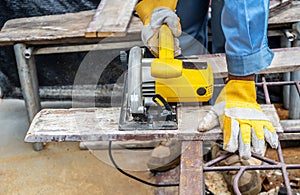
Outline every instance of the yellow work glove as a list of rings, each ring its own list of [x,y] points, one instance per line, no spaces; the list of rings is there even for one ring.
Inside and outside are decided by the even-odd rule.
[[[177,4],[177,0],[143,0],[136,5],[136,11],[142,21],[144,25],[141,35],[142,40],[145,46],[147,46],[151,52],[154,56],[158,57],[158,48],[159,40],[158,42],[159,33],[158,35],[159,29],[163,24],[167,24],[171,31],[174,37],[174,56],[177,56],[181,54],[181,50],[179,46],[179,42],[178,38],[181,34],[181,28],[178,16],[175,13],[175,9]]]
[[[219,124],[223,131],[223,149],[230,152],[234,152],[239,148],[239,154],[242,159],[249,159],[251,156],[251,142],[253,147],[254,152],[261,155],[264,151],[265,143],[264,139],[270,144],[272,148],[278,148],[278,137],[275,129],[266,115],[262,112],[260,107],[256,100],[256,93],[254,81],[236,80],[230,80],[225,86],[219,95],[214,106],[212,108],[199,124],[198,129],[200,131],[205,131],[211,129]]]

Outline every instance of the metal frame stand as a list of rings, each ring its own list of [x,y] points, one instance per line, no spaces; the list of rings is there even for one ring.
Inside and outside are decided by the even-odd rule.
[[[17,65],[20,82],[23,96],[25,101],[26,111],[27,109],[28,119],[30,123],[31,123],[34,117],[41,109],[41,105],[39,95],[38,85],[38,81],[36,67],[34,58],[31,54],[31,49],[25,46],[27,45],[20,43],[14,45],[14,49]],[[40,151],[43,147],[43,143],[42,143],[36,142],[38,143],[33,143],[33,147],[35,151]]]
[[[283,99],[284,107],[289,110],[289,118],[292,119],[299,119],[300,117],[300,98],[299,98],[297,90],[295,86],[284,86],[283,91]],[[297,47],[298,45],[298,40],[300,32],[300,22],[293,24],[293,28],[291,32],[287,30],[284,31],[284,36],[281,37],[281,46],[284,47]],[[283,77],[284,81],[299,81],[300,79],[300,71],[296,71],[294,72],[290,72],[284,73]]]

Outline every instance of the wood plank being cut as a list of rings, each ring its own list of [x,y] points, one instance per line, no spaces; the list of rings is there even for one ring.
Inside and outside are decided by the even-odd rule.
[[[121,36],[125,36],[127,31],[127,27],[128,27],[134,8],[136,4],[137,0],[101,0],[96,12],[85,33],[86,37],[98,37]]]
[[[53,142],[76,141],[114,141],[137,140],[143,141],[146,140],[152,140],[154,141],[170,139],[185,140],[218,140],[222,139],[222,133],[220,127],[218,127],[206,132],[197,132],[197,126],[199,121],[203,118],[210,108],[211,107],[181,106],[178,112],[179,122],[178,130],[143,130],[121,131],[119,129],[119,122],[120,108],[116,107],[106,108],[91,108],[57,109],[44,109],[37,114],[31,124],[28,132],[25,138],[25,142]],[[265,113],[270,119],[278,132],[282,132],[283,130],[279,122],[278,116],[273,105],[262,105],[262,108]]]

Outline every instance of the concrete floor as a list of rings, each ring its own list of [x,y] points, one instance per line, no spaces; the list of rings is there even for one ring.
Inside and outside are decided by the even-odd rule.
[[[45,195],[50,194],[101,194],[154,194],[154,188],[137,182],[118,172],[109,162],[106,150],[97,151],[79,150],[79,143],[49,143],[42,151],[38,152],[33,151],[32,144],[26,143],[23,140],[27,131],[28,125],[24,102],[21,100],[0,99],[0,195],[21,194],[41,194]],[[116,160],[123,168],[128,170],[133,174],[147,180],[149,177],[149,173],[146,169],[145,163],[149,155],[149,151],[115,150],[114,153]]]

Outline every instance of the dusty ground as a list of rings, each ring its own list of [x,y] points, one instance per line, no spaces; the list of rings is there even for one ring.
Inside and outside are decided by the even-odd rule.
[[[20,100],[0,100],[0,195],[21,194],[41,194],[45,195],[50,194],[121,194],[153,194],[153,188],[137,182],[123,175],[106,162],[109,162],[106,151],[99,152],[95,155],[91,152],[87,150],[80,150],[77,143],[52,143],[47,145],[45,149],[40,152],[33,151],[31,144],[24,143],[23,139],[26,133],[28,126],[25,110],[24,102]],[[126,168],[133,170],[144,170],[146,158],[142,157],[148,155],[147,151],[135,153],[129,152],[120,152],[116,151],[114,153],[118,162]],[[135,171],[130,172],[142,178],[148,179],[148,171]],[[135,157],[140,160],[130,161],[127,159],[132,159]]]

